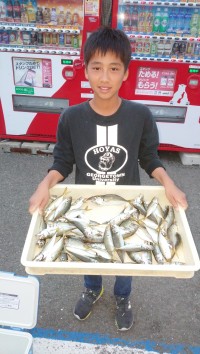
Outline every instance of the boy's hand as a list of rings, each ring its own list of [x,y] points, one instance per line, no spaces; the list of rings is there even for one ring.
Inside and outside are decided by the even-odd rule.
[[[185,193],[180,190],[175,184],[171,183],[169,186],[165,186],[165,193],[168,199],[174,208],[177,209],[179,204],[181,206],[186,210],[188,206],[188,205]]]
[[[48,202],[50,197],[49,193],[49,189],[43,185],[44,186],[39,186],[32,196],[31,197],[29,201],[29,211],[32,215],[37,209],[39,209],[39,213],[42,214],[45,207]]]

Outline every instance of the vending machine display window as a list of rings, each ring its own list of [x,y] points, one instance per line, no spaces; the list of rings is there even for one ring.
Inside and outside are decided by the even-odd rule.
[[[137,75],[135,93],[137,95],[142,95],[165,96],[173,96],[175,83],[176,79],[177,70],[175,69],[163,69],[158,67],[156,68],[140,66],[137,71]]]
[[[12,96],[13,100],[13,107],[14,111],[32,112],[36,112],[55,113],[60,114],[65,108],[69,107],[69,100],[65,99],[46,97],[39,97],[22,95],[14,95]]]
[[[152,113],[153,116],[156,121],[157,122],[176,123],[185,123],[185,119],[187,112],[187,108],[185,107],[175,107],[156,105],[151,105],[147,104],[148,107]]]

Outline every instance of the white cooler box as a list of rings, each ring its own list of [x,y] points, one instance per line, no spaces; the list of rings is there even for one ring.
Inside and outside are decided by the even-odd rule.
[[[33,354],[33,338],[31,334],[27,332],[23,332],[22,329],[29,329],[34,328],[37,322],[37,316],[39,292],[39,283],[36,277],[32,276],[25,277],[17,276],[12,273],[0,272],[0,326],[10,327],[11,329],[0,328],[0,353],[5,354]]]

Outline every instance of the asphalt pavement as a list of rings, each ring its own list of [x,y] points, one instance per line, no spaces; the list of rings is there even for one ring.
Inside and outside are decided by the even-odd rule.
[[[80,337],[89,343],[98,338],[104,338],[104,344],[110,340],[119,345],[130,343],[154,343],[154,349],[161,353],[165,352],[167,346],[182,348],[178,352],[171,349],[166,352],[175,353],[191,353],[193,347],[195,353],[200,353],[200,272],[197,271],[192,279],[181,279],[162,277],[134,277],[133,282],[133,290],[131,298],[135,319],[135,323],[131,330],[124,333],[117,332],[114,323],[114,317],[115,303],[113,293],[114,277],[104,277],[105,294],[95,306],[93,313],[86,321],[80,322],[73,316],[73,307],[83,288],[83,277],[76,275],[52,275],[38,276],[40,284],[40,294],[37,327],[32,332],[35,337],[40,329],[54,338],[61,333],[68,333],[71,339],[74,334],[80,342]],[[25,268],[19,263],[29,225],[32,217],[28,212],[28,202],[37,185],[46,174],[48,169],[52,162],[52,155],[36,155],[0,152],[0,197],[1,207],[0,230],[0,271],[16,273],[18,275],[26,275]],[[180,188],[186,193],[189,203],[189,207],[186,213],[198,253],[200,254],[200,165],[186,166],[182,164],[178,152],[160,152],[160,156],[169,174]],[[141,172],[142,185],[158,185],[158,183],[146,175],[144,171]],[[74,183],[74,173],[63,182],[69,184]]]

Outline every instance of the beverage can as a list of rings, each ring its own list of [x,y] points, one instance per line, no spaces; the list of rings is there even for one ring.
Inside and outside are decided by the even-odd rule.
[[[72,35],[70,34],[65,34],[65,45],[68,47],[72,46]]]
[[[73,36],[72,39],[72,44],[73,48],[79,48],[79,37],[77,36]]]
[[[9,44],[14,44],[16,42],[17,38],[17,32],[15,31],[11,31],[9,34]]]
[[[24,31],[23,33],[22,31],[22,37],[23,45],[30,45],[31,41],[31,39],[30,32],[28,32]]]
[[[37,39],[37,33],[35,32],[31,32],[30,39],[30,44],[33,45],[37,45],[38,44]]]
[[[7,31],[4,31],[2,34],[2,43],[5,44],[9,44],[9,35]]]
[[[43,40],[45,45],[50,45],[51,43],[51,37],[50,33],[46,32],[45,31]]]
[[[157,40],[153,40],[151,43],[150,52],[151,55],[157,55],[157,47],[158,41]]]
[[[60,33],[59,36],[59,45],[64,46],[65,44],[65,38],[63,33]]]
[[[43,33],[42,32],[38,32],[37,35],[37,41],[38,45],[43,45]]]
[[[58,45],[59,40],[58,39],[58,34],[56,33],[52,33],[51,40],[52,45]]]

